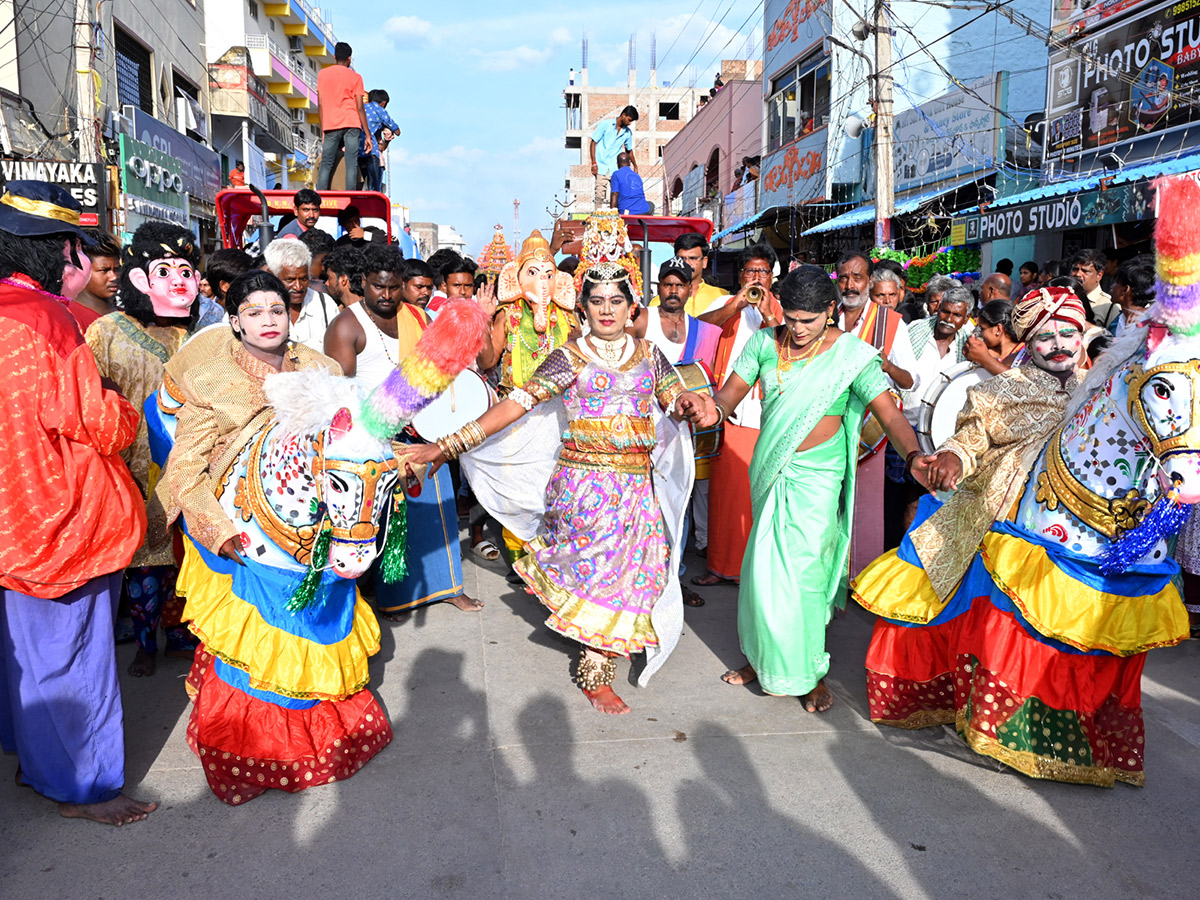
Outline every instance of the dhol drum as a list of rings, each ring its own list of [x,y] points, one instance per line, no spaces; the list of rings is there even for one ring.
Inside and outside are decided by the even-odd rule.
[[[857,461],[861,464],[881,450],[886,442],[887,437],[881,425],[869,410],[865,415],[863,424],[860,432],[859,449]],[[897,391],[889,391],[898,408],[903,409],[902,399]]]
[[[992,377],[991,373],[969,361],[964,361],[943,372],[923,393],[918,414],[917,438],[922,450],[928,454],[934,453],[943,442],[955,434],[958,415],[967,403],[967,391]]]
[[[455,432],[469,422],[475,420],[493,405],[494,398],[485,379],[471,369],[461,371],[448,388],[415,416],[410,424],[413,432],[424,441],[432,443]]]
[[[696,465],[696,478],[701,479],[709,477],[710,460],[719,455],[723,428],[718,427],[693,431]],[[713,375],[707,365],[702,360],[689,363],[677,365],[676,369],[686,389],[698,393],[714,396],[716,390]]]

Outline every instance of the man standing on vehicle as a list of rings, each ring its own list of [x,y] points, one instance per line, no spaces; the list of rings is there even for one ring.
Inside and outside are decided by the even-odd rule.
[[[635,173],[638,172],[636,160],[633,156],[633,137],[630,125],[639,118],[638,110],[632,105],[625,107],[615,121],[605,121],[598,124],[590,139],[589,150],[592,173],[595,177],[594,202],[595,209],[606,208],[609,204],[611,177],[617,166],[617,156],[623,150],[630,154],[630,163]]]
[[[318,74],[318,99],[323,135],[322,159],[317,184],[317,190],[329,190],[339,151],[343,149],[345,158],[345,190],[350,191],[355,189],[358,153],[361,144],[367,154],[374,150],[374,142],[369,130],[363,99],[365,92],[362,77],[351,69],[352,48],[348,43],[338,42],[335,47],[335,65],[324,67]]]

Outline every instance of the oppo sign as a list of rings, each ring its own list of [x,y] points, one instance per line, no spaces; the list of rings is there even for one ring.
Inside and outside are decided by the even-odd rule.
[[[156,188],[161,192],[171,191],[183,193],[183,177],[178,173],[172,173],[162,166],[139,156],[131,156],[126,159],[126,165],[132,174],[143,183],[146,188]]]

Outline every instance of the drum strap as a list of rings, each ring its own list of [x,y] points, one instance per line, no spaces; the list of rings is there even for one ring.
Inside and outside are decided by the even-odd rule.
[[[697,326],[696,319],[689,315],[686,317],[687,327],[687,333],[680,361],[691,361],[695,358],[697,341],[700,329]]]
[[[885,356],[889,354],[900,322],[902,318],[892,310],[887,308],[880,308],[874,323],[874,332],[871,343],[877,349]]]

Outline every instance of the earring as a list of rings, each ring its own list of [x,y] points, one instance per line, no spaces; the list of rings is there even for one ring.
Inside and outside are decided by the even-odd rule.
[[[834,318],[831,314],[827,316],[826,323],[827,327],[834,325]]]

